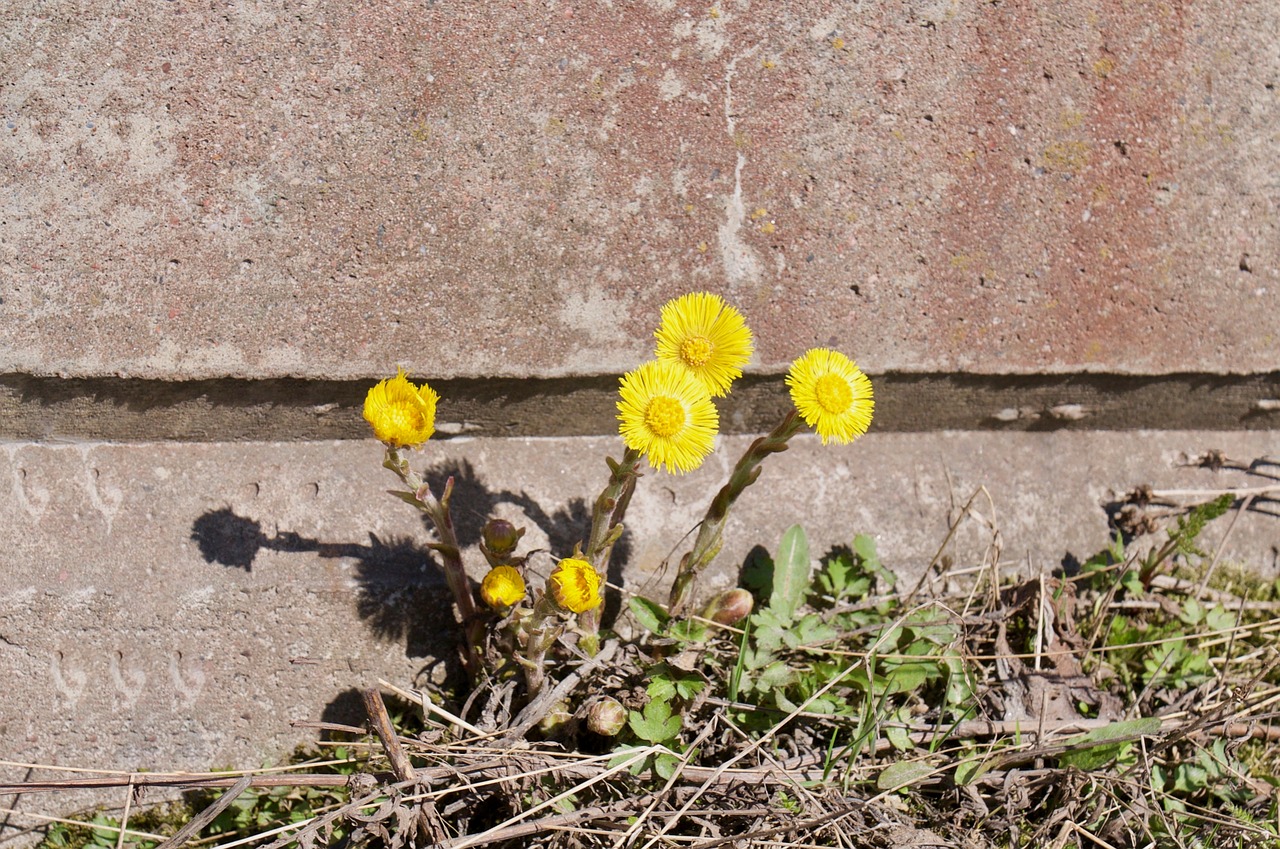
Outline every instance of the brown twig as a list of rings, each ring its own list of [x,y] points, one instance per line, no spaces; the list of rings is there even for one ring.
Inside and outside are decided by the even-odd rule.
[[[416,780],[416,774],[414,768],[400,743],[387,711],[380,692],[375,688],[362,690],[362,699],[372,727],[378,737],[389,760],[393,772],[398,782],[412,782]]]
[[[137,773],[130,777],[115,777],[44,780],[12,784],[0,784],[0,795],[12,795],[39,792],[126,787],[131,783],[137,787],[168,787],[188,789],[213,789],[234,787],[241,777],[206,776],[178,773]],[[247,787],[344,787],[350,782],[350,776],[327,774],[298,773],[293,774],[266,776],[253,776]],[[390,773],[375,775],[381,781],[391,777]]]
[[[177,849],[211,822],[251,785],[254,777],[250,775],[244,775],[214,802],[185,824],[170,838],[159,845],[156,849]]]

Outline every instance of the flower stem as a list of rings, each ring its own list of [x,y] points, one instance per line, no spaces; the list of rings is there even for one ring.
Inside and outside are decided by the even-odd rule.
[[[593,565],[599,573],[604,574],[607,569],[609,556],[620,532],[620,526],[635,486],[641,454],[638,450],[627,448],[621,460],[606,459],[611,471],[609,482],[596,501],[593,509],[592,526],[585,553],[585,559]]]
[[[594,504],[591,529],[584,557],[602,577],[606,575],[611,552],[622,531],[622,522],[639,476],[638,468],[642,455],[638,450],[626,448],[620,462],[606,457],[611,473],[609,481]],[[579,646],[591,656],[598,650],[599,642],[598,636],[602,606],[578,614]]]
[[[736,464],[728,481],[712,500],[703,519],[692,549],[682,557],[669,597],[669,608],[672,615],[680,615],[693,599],[695,581],[700,572],[712,561],[721,548],[724,528],[731,507],[744,490],[758,478],[761,472],[760,464],[770,455],[787,449],[789,439],[798,432],[802,424],[796,410],[792,408],[777,427],[767,435],[754,440]]]
[[[396,473],[413,492],[406,500],[418,507],[434,524],[439,542],[428,544],[440,557],[446,580],[463,624],[463,664],[474,683],[481,671],[481,662],[478,650],[484,627],[484,620],[478,616],[472,591],[461,558],[461,550],[454,531],[449,505],[453,487],[453,477],[447,479],[440,499],[436,499],[429,486],[404,458],[400,457],[397,449],[388,447],[384,466]]]
[[[549,598],[545,594],[535,603],[532,613],[523,625],[527,639],[523,651],[523,656],[518,659],[525,676],[527,697],[531,699],[542,689],[545,681],[545,659],[547,652],[562,632],[563,626],[559,618],[559,612]]]

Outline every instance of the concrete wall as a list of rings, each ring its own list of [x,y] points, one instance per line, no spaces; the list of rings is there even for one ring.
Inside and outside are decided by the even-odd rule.
[[[1276,150],[1279,12],[1274,3],[945,2],[827,3],[188,3],[96,5],[18,0],[5,4],[0,99],[4,211],[0,362],[10,372],[184,379],[226,376],[372,377],[400,362],[435,377],[617,373],[643,356],[657,306],[693,286],[721,291],[742,307],[760,336],[759,368],[776,371],[809,344],[841,344],[874,371],[1072,372],[1270,371],[1280,368]]]
[[[1279,456],[1280,405],[1280,7],[1274,3],[952,2],[633,3],[271,2],[69,3],[10,0],[0,12],[0,662],[13,681],[0,705],[0,758],[13,762],[124,769],[253,765],[311,736],[287,721],[344,717],[350,687],[439,680],[442,587],[417,516],[381,493],[391,482],[358,416],[364,387],[402,365],[443,388],[443,440],[415,460],[466,482],[459,504],[467,544],[490,511],[537,526],[529,538],[561,554],[578,534],[612,451],[612,380],[647,357],[660,304],[689,289],[719,291],[743,310],[759,341],[746,387],[726,408],[727,433],[761,432],[785,404],[777,376],[809,345],[833,345],[854,356],[877,380],[881,416],[867,438],[839,450],[801,438],[743,503],[713,580],[727,582],[747,551],[803,519],[818,550],[872,531],[889,566],[916,575],[935,554],[955,505],[986,484],[1009,568],[1047,569],[1100,548],[1108,533],[1103,505],[1138,483],[1211,489],[1264,483],[1277,467],[1217,473],[1184,465],[1213,447],[1243,461]],[[644,588],[696,518],[747,437],[731,436],[708,466],[687,477],[646,476],[636,497],[620,581]],[[1275,515],[1253,511],[1234,528],[1223,555],[1274,574],[1280,541]],[[976,562],[992,539],[977,522],[958,537],[957,561]],[[18,810],[50,812],[88,799],[69,795],[20,800]],[[22,778],[27,768],[0,765],[0,779]]]

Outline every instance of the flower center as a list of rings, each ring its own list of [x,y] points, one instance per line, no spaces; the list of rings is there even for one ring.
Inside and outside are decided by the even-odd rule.
[[[815,395],[820,406],[827,412],[833,414],[839,414],[847,410],[853,399],[851,390],[847,381],[834,374],[825,374],[817,380],[815,386]]]
[[[706,364],[710,358],[714,347],[707,338],[700,336],[696,336],[685,339],[680,345],[680,357],[690,367],[697,368]]]
[[[645,409],[644,422],[649,431],[662,438],[668,438],[674,435],[685,425],[686,415],[683,405],[675,399],[660,396],[652,399]]]
[[[417,431],[423,429],[424,419],[421,410],[415,408],[405,404],[396,404],[391,407],[390,416],[394,422],[396,427],[405,430]]]

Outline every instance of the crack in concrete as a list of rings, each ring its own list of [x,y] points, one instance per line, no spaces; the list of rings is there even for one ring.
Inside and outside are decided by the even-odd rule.
[[[73,379],[0,374],[0,444],[0,466],[7,460],[15,502],[34,516],[44,511],[50,495],[29,479],[18,455],[20,442],[138,441],[304,441],[370,438],[361,408],[371,381],[334,381],[295,379],[167,381],[110,377]],[[877,409],[872,429],[883,432],[924,432],[940,430],[1256,430],[1280,428],[1280,410],[1265,401],[1280,397],[1280,372],[1249,375],[1185,374],[1146,376],[1096,374],[1010,375],[886,373],[874,376]],[[437,416],[438,436],[516,437],[616,435],[616,375],[568,378],[459,379],[430,381],[442,397]],[[719,405],[723,433],[760,433],[771,429],[788,409],[789,399],[781,375],[746,375]],[[118,490],[108,482],[98,482],[86,460],[84,472],[91,502],[108,522],[118,505]]]

